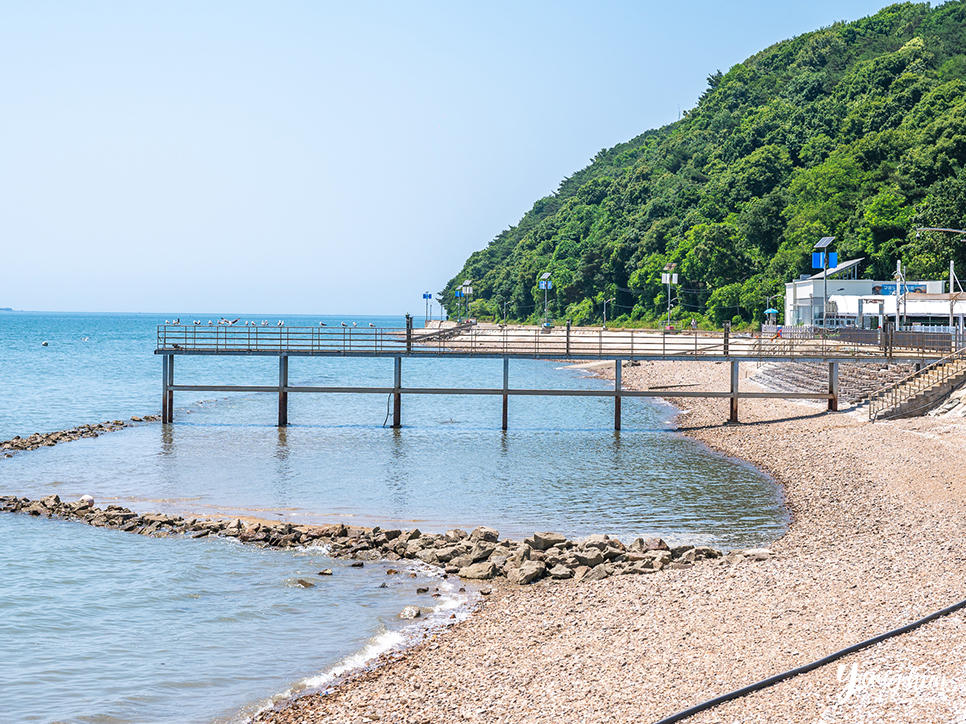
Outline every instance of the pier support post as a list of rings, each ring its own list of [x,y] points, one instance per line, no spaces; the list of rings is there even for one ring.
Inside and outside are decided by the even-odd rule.
[[[162,357],[162,375],[163,379],[162,400],[162,424],[173,422],[173,391],[171,388],[174,381],[174,356],[170,354],[164,354]]]
[[[832,396],[828,401],[828,411],[838,411],[838,396],[839,392],[838,375],[838,361],[829,362],[829,392]]]
[[[278,427],[284,427],[288,425],[287,406],[288,368],[289,356],[284,354],[279,356],[278,409]]]
[[[738,401],[739,379],[739,364],[738,360],[731,360],[731,390],[729,423],[738,423]]]
[[[614,428],[617,432],[621,430],[621,408],[622,370],[621,360],[617,359],[615,362],[615,396],[614,419]]]
[[[509,397],[508,393],[509,385],[509,357],[503,357],[503,399],[502,422],[502,430],[506,431],[508,428],[508,401]]]
[[[402,358],[397,355],[394,359],[393,411],[393,421],[392,428],[401,428],[401,364]]]

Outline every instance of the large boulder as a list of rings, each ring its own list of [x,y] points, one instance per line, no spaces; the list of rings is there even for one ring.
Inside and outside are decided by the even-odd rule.
[[[469,537],[469,540],[475,542],[487,542],[496,543],[499,538],[499,533],[494,529],[484,526],[480,526],[473,530]]]
[[[498,572],[496,565],[490,562],[480,562],[461,568],[458,573],[460,578],[479,580],[489,580],[496,576]]]
[[[555,546],[562,545],[567,542],[567,537],[559,533],[549,532],[535,532],[531,538],[524,539],[526,540],[523,542],[535,550],[544,551]]]
[[[544,563],[537,561],[526,561],[518,568],[512,569],[507,575],[507,581],[520,585],[525,585],[541,578],[546,574],[546,567]]]

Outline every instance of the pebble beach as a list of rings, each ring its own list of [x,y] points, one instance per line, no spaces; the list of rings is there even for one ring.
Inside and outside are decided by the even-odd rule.
[[[446,630],[428,633],[422,642],[344,680],[333,689],[305,696],[254,717],[256,722],[637,722],[656,721],[703,701],[814,660],[958,602],[966,596],[963,580],[966,425],[960,415],[869,423],[860,409],[829,413],[818,404],[781,400],[741,400],[739,425],[726,425],[728,400],[687,399],[679,405],[678,431],[769,473],[784,492],[791,523],[786,534],[768,546],[771,555],[754,558],[731,556],[697,562],[694,567],[579,581],[546,578],[525,586],[495,581],[472,616]],[[803,675],[693,716],[688,722],[966,722],[966,628],[962,611]],[[729,389],[727,364],[646,362],[623,368],[624,387],[643,388],[700,382],[708,389]],[[756,389],[752,365],[742,369],[742,389]]]

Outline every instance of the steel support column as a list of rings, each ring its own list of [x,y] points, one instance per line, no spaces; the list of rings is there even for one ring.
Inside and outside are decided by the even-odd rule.
[[[508,402],[509,396],[508,392],[509,386],[509,357],[503,357],[503,397],[502,428],[505,432],[508,428]]]
[[[621,359],[615,360],[615,378],[614,419],[614,429],[618,431],[621,430],[621,408],[622,370]]]
[[[164,354],[162,357],[162,423],[166,424],[173,421],[173,390],[170,388],[173,383],[174,356],[170,354]]]
[[[402,358],[398,356],[394,358],[394,374],[393,397],[393,421],[392,428],[401,428],[401,366]]]
[[[279,356],[278,406],[278,426],[281,427],[287,426],[288,422],[287,408],[288,384],[288,370],[289,356],[284,354]]]
[[[739,360],[731,360],[731,390],[729,423],[738,423],[738,401],[739,379]]]
[[[838,411],[838,405],[839,384],[838,379],[838,361],[829,362],[829,383],[828,388],[829,394],[833,396],[828,400],[828,411]]]

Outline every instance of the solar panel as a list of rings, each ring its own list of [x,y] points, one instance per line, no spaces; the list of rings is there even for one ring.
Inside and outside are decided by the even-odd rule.
[[[825,249],[834,241],[835,237],[833,236],[828,236],[823,238],[812,248],[817,249]]]

